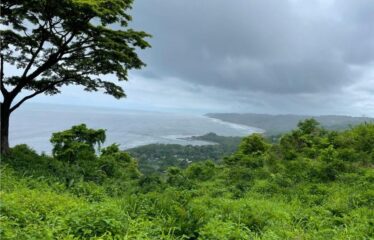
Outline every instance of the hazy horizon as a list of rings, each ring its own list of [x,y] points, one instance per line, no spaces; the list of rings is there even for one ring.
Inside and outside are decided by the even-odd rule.
[[[374,115],[369,115],[361,114],[363,115],[343,114],[314,114],[310,113],[302,114],[294,113],[290,112],[286,113],[275,113],[263,112],[239,111],[206,111],[197,109],[175,108],[133,108],[130,106],[115,104],[106,106],[106,105],[101,106],[85,104],[79,104],[59,102],[53,102],[33,101],[29,101],[22,106],[18,111],[22,111],[23,107],[35,107],[50,106],[62,107],[85,108],[102,110],[106,110],[123,111],[121,110],[130,111],[148,112],[161,113],[183,113],[195,115],[204,115],[212,113],[229,113],[248,114],[271,115],[284,115],[307,116],[313,117],[324,116],[338,116],[359,117],[363,117],[374,118]]]

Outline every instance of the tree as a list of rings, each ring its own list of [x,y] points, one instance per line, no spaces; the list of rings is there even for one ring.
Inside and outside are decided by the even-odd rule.
[[[53,133],[50,140],[53,146],[52,153],[55,158],[60,160],[64,160],[70,162],[74,162],[84,155],[86,157],[95,157],[95,146],[101,147],[99,146],[104,143],[105,139],[106,139],[105,130],[101,129],[96,130],[87,128],[85,124],[84,124],[74,126],[70,129],[64,131]]]
[[[309,118],[311,119],[306,119],[302,121],[299,122],[297,126],[298,126],[298,129],[302,132],[300,133],[310,135],[320,133],[322,129],[321,130],[320,124],[318,121],[313,118]]]
[[[140,59],[136,52],[137,48],[144,49],[151,46],[144,39],[151,36],[143,31],[135,31],[127,26],[132,17],[127,13],[130,8],[133,0],[31,0],[26,1],[18,0],[1,0],[1,55],[1,92],[3,98],[1,104],[1,153],[7,152],[9,148],[8,138],[9,132],[9,120],[11,113],[27,100],[41,94],[53,95],[60,93],[61,87],[67,85],[82,85],[86,91],[102,91],[117,98],[125,97],[124,89],[112,80],[104,80],[103,76],[112,76],[119,81],[127,80],[128,70],[133,69],[139,69],[145,65]],[[19,68],[19,74],[7,72],[5,67],[11,66]],[[24,89],[29,93],[16,101]]]
[[[239,146],[239,151],[243,153],[243,154],[250,155],[262,154],[263,153],[269,148],[269,144],[267,144],[264,138],[261,134],[253,134],[244,138],[243,138]]]

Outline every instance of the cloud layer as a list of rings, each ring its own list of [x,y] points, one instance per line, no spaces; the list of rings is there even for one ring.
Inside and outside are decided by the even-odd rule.
[[[243,109],[254,104],[275,105],[280,101],[286,103],[298,99],[299,107],[295,104],[283,106],[286,112],[298,111],[299,108],[313,108],[327,99],[335,101],[335,105],[343,104],[343,100],[359,105],[364,101],[371,101],[372,91],[359,92],[354,86],[368,90],[373,83],[370,72],[373,68],[374,52],[374,2],[370,0],[347,0],[343,1],[313,0],[309,1],[293,0],[286,1],[270,0],[237,0],[233,1],[215,0],[193,1],[154,0],[150,1],[136,1],[133,11],[135,28],[143,29],[153,35],[151,42],[153,48],[141,54],[148,66],[144,71],[134,73],[140,78],[149,80],[149,86],[162,84],[174,79],[181,84],[174,87],[196,95],[215,96],[206,90],[221,91],[232,98],[226,107],[241,104]],[[331,113],[338,112],[338,106],[332,106]],[[341,94],[346,94],[345,98],[341,99]],[[254,96],[262,98],[254,100]],[[361,113],[364,109],[356,109]],[[357,99],[359,93],[361,98]]]
[[[144,70],[130,72],[130,81],[124,85],[128,98],[119,102],[109,97],[98,94],[82,94],[82,89],[75,87],[67,87],[60,96],[53,97],[40,97],[36,101],[104,106],[154,110],[170,110],[206,112],[249,112],[272,113],[322,114],[374,115],[374,0],[286,0],[282,1],[276,0],[202,0],[136,0],[132,13],[134,20],[131,27],[149,32],[154,36],[150,41],[153,47],[139,53],[148,65]]]

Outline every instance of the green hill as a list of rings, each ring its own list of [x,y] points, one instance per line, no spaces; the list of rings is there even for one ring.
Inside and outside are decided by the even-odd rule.
[[[338,116],[334,115],[318,116],[294,115],[274,115],[266,114],[244,113],[211,113],[205,114],[209,117],[218,119],[223,121],[255,127],[265,130],[267,135],[275,135],[287,132],[297,127],[298,122],[306,119],[313,118],[320,122],[322,126],[328,129],[333,130],[342,130],[361,123],[368,122],[374,122],[374,118],[362,117]]]

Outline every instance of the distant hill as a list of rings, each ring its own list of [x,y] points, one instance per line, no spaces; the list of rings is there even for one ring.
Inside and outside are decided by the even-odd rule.
[[[266,131],[266,135],[275,135],[289,131],[295,128],[298,122],[305,119],[309,118],[313,118],[320,122],[322,126],[328,129],[333,130],[341,130],[346,129],[352,126],[365,122],[374,122],[374,118],[362,117],[339,116],[335,115],[316,116],[300,115],[274,115],[266,114],[244,113],[210,113],[205,115],[206,116],[228,122],[233,123],[241,124],[258,128],[260,128]]]

